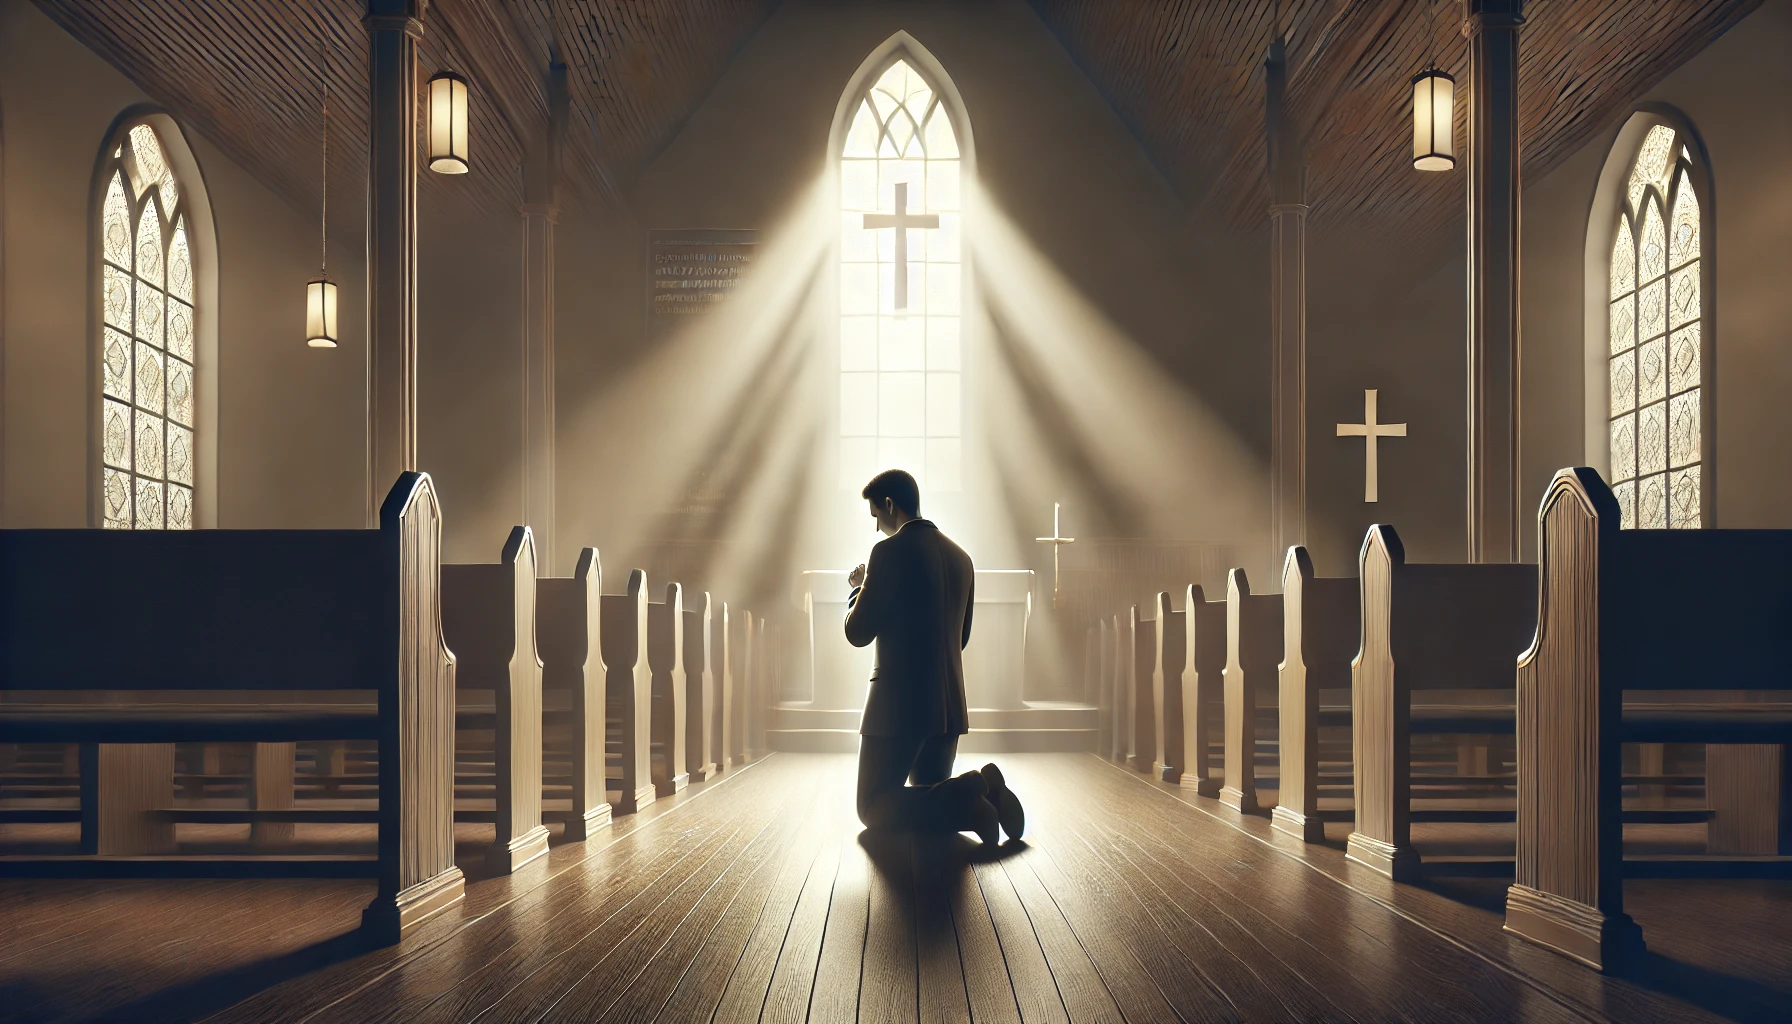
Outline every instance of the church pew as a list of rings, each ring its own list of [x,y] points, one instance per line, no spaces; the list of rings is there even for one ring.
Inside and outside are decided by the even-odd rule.
[[[455,808],[455,821],[496,823],[496,837],[486,856],[491,871],[506,875],[548,853],[548,830],[542,823],[542,664],[538,654],[535,615],[537,588],[533,535],[527,526],[514,526],[496,563],[442,565],[442,618],[445,641],[457,656],[457,761],[467,763],[469,738],[489,733],[494,809]]]
[[[749,760],[758,760],[767,754],[765,728],[771,703],[780,697],[780,681],[777,671],[778,662],[777,635],[767,616],[755,614],[752,619],[752,689],[745,716],[746,736],[746,753]]]
[[[706,591],[695,602],[694,606],[684,608],[683,656],[686,681],[686,769],[692,781],[705,781],[716,774],[717,766],[711,753],[714,703],[714,677],[711,655],[712,598]]]
[[[0,531],[0,725],[0,742],[81,744],[83,845],[101,858],[132,858],[124,866],[152,872],[154,862],[133,859],[175,850],[172,805],[174,744],[232,742],[286,744],[303,738],[378,741],[378,811],[336,813],[332,819],[377,822],[378,856],[366,866],[349,857],[346,868],[378,878],[377,894],[362,914],[365,931],[385,943],[461,901],[465,882],[453,859],[452,796],[455,661],[441,633],[440,509],[428,476],[405,472],[383,502],[377,530]],[[327,820],[294,812],[239,810],[235,820]],[[320,863],[266,859],[272,874],[318,871]],[[186,874],[215,874],[233,866],[195,857],[180,865]],[[164,599],[141,602],[132,582],[157,579]]]
[[[1283,605],[1282,595],[1252,595],[1245,571],[1240,567],[1229,571],[1226,607],[1226,659],[1223,674],[1223,777],[1220,802],[1247,814],[1260,810],[1257,794],[1257,747],[1260,733],[1276,734],[1274,723],[1278,665],[1282,657]]]
[[[712,673],[715,685],[712,740],[713,758],[718,770],[725,771],[739,762],[739,756],[733,741],[733,721],[738,712],[733,667],[732,651],[731,611],[726,601],[720,602],[710,621],[710,653],[713,665]]]
[[[751,655],[753,644],[752,612],[743,610],[734,617],[732,625],[735,633],[730,642],[731,672],[734,685],[733,711],[729,721],[730,738],[736,764],[743,765],[749,761],[747,746],[747,719],[752,698]]]
[[[1112,758],[1118,710],[1115,704],[1112,683],[1114,676],[1115,636],[1111,620],[1103,618],[1097,625],[1097,657],[1092,692],[1100,711],[1098,724],[1097,751],[1101,756]]]
[[[1136,604],[1129,611],[1132,637],[1131,672],[1128,680],[1131,709],[1132,742],[1129,753],[1128,765],[1135,770],[1147,774],[1155,774],[1159,756],[1156,744],[1158,732],[1155,722],[1156,704],[1154,697],[1154,664],[1158,623]]]
[[[684,666],[684,621],[681,584],[671,583],[666,586],[666,600],[648,605],[648,662],[651,674],[651,777],[658,796],[669,796],[686,788],[690,778],[686,769],[686,674]]]
[[[1136,649],[1131,611],[1125,614],[1117,614],[1114,619],[1115,656],[1110,684],[1115,708],[1112,759],[1119,764],[1130,764],[1133,755],[1136,718],[1133,707],[1134,677],[1133,663]]]
[[[1223,678],[1227,657],[1227,601],[1207,601],[1202,587],[1191,584],[1185,593],[1184,616],[1184,665],[1182,676],[1183,747],[1185,764],[1181,765],[1180,786],[1195,788],[1198,795],[1212,797],[1219,796],[1221,781],[1212,777],[1216,759],[1211,747],[1220,737],[1220,727],[1223,716]]]
[[[1360,650],[1352,665],[1352,711],[1355,825],[1347,841],[1347,857],[1399,881],[1416,877],[1420,861],[1411,841],[1412,733],[1491,735],[1512,730],[1515,662],[1536,629],[1537,567],[1529,564],[1408,564],[1398,534],[1388,525],[1371,526],[1358,557],[1361,586]],[[1414,693],[1430,691],[1423,706],[1414,707]]]
[[[1154,776],[1162,781],[1178,782],[1183,761],[1182,726],[1182,675],[1185,658],[1186,633],[1183,612],[1174,610],[1169,592],[1160,592],[1156,599],[1156,622],[1152,666],[1152,693],[1154,708],[1156,762],[1153,767]]]
[[[606,675],[606,764],[613,758],[617,768],[613,777],[606,768],[606,778],[614,777],[619,795],[614,805],[616,813],[634,813],[656,798],[650,759],[651,673],[648,663],[648,608],[645,573],[638,569],[631,571],[624,595],[602,595],[601,643]]]
[[[1761,752],[1753,773],[1720,762],[1707,769],[1707,795],[1715,804],[1752,796],[1764,854],[1786,853],[1791,842],[1782,744],[1792,739],[1792,702],[1764,703],[1742,698],[1792,689],[1792,530],[1619,530],[1620,506],[1595,470],[1560,470],[1541,503],[1538,520],[1541,595],[1533,639],[1517,665],[1519,778],[1516,875],[1506,900],[1505,930],[1604,971],[1619,967],[1643,953],[1642,932],[1624,911],[1620,747],[1622,742],[1702,742]]]
[[[612,809],[607,798],[605,780],[606,706],[606,673],[601,646],[602,571],[596,549],[582,548],[571,578],[543,577],[537,580],[537,635],[542,663],[542,684],[545,704],[544,729],[552,727],[557,749],[564,750],[570,804],[565,812],[544,812],[544,819],[564,820],[567,840],[586,840],[611,821]]]
[[[1318,577],[1306,547],[1294,545],[1287,554],[1283,572],[1283,656],[1278,675],[1278,800],[1272,814],[1272,826],[1311,842],[1322,842],[1325,821],[1348,819],[1350,812],[1323,812],[1319,807],[1320,727],[1349,725],[1348,698],[1351,685],[1351,664],[1360,643],[1360,583],[1353,577]],[[1323,705],[1322,694],[1337,694],[1344,707]]]

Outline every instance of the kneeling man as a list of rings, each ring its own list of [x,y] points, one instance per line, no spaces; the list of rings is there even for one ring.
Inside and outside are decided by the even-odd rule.
[[[855,647],[876,643],[875,662],[861,728],[857,807],[861,822],[873,829],[949,832],[974,831],[988,844],[1000,840],[998,828],[1014,839],[1024,832],[1024,811],[995,764],[951,778],[959,737],[968,731],[961,651],[971,636],[974,575],[971,558],[928,520],[920,518],[917,481],[903,470],[890,470],[876,476],[861,492],[884,539],[874,546],[868,562],[853,569],[844,634]]]

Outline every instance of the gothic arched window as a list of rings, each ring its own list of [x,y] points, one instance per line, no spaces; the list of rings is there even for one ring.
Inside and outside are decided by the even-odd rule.
[[[882,468],[905,468],[931,491],[959,490],[962,443],[962,299],[963,285],[961,180],[964,160],[956,109],[949,109],[939,81],[916,68],[916,55],[894,46],[882,60],[868,61],[855,92],[841,105],[846,119],[837,127],[840,207],[839,368],[839,426],[842,485],[856,488]]]
[[[186,193],[169,161],[165,144],[151,124],[139,120],[119,136],[102,168],[103,194],[99,229],[101,309],[101,525],[114,529],[191,529],[194,525],[197,458],[195,276]]]
[[[1620,504],[1624,528],[1699,528],[1704,522],[1705,461],[1702,399],[1704,366],[1700,203],[1688,141],[1667,124],[1649,126],[1631,164],[1609,262],[1610,300],[1608,369],[1610,479]]]

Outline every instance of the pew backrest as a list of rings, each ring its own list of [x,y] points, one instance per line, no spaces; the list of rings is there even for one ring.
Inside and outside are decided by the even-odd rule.
[[[535,610],[537,593],[535,551],[532,533],[526,525],[512,528],[497,563],[442,565],[443,623],[444,638],[457,657],[457,685],[464,689],[498,689],[510,686],[513,679],[543,671],[537,645]]]
[[[631,570],[624,594],[601,596],[601,651],[606,666],[612,674],[625,671],[635,676],[637,691],[643,689],[640,679],[650,671],[647,662],[647,584],[644,570]]]
[[[1226,671],[1242,671],[1253,675],[1259,688],[1273,688],[1276,680],[1275,672],[1282,659],[1283,627],[1283,598],[1279,594],[1252,595],[1245,569],[1234,568],[1228,572],[1228,587],[1225,605]]]
[[[1208,601],[1201,585],[1190,585],[1185,592],[1185,617],[1183,621],[1185,632],[1185,674],[1192,673],[1198,678],[1210,675],[1216,681],[1224,669],[1227,657],[1226,633],[1227,629],[1227,609],[1225,601]]]
[[[604,675],[606,668],[602,653],[602,570],[597,550],[588,547],[581,549],[571,578],[543,577],[537,581],[537,638],[543,669],[543,682],[546,687],[576,686],[586,674]]]
[[[1283,569],[1283,660],[1280,669],[1304,671],[1305,686],[1312,689],[1349,689],[1351,661],[1360,647],[1360,592],[1357,578],[1317,576],[1309,553],[1304,546],[1293,546],[1289,551]]]

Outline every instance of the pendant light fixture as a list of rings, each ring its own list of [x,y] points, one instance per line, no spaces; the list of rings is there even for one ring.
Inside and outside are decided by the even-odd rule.
[[[428,150],[429,168],[437,173],[464,174],[469,171],[468,142],[468,83],[466,78],[456,72],[445,70],[437,73],[428,80]]]
[[[1454,78],[1437,67],[1434,55],[1427,68],[1412,78],[1413,148],[1413,164],[1416,169],[1424,171],[1448,171],[1454,168]],[[1432,2],[1432,35],[1435,39],[1436,3]]]
[[[321,253],[319,275],[307,283],[306,306],[306,344],[313,348],[337,348],[339,339],[338,286],[327,276],[327,190],[329,122],[328,85],[328,23],[320,20],[320,70],[322,126],[322,211],[320,215],[320,231]]]

